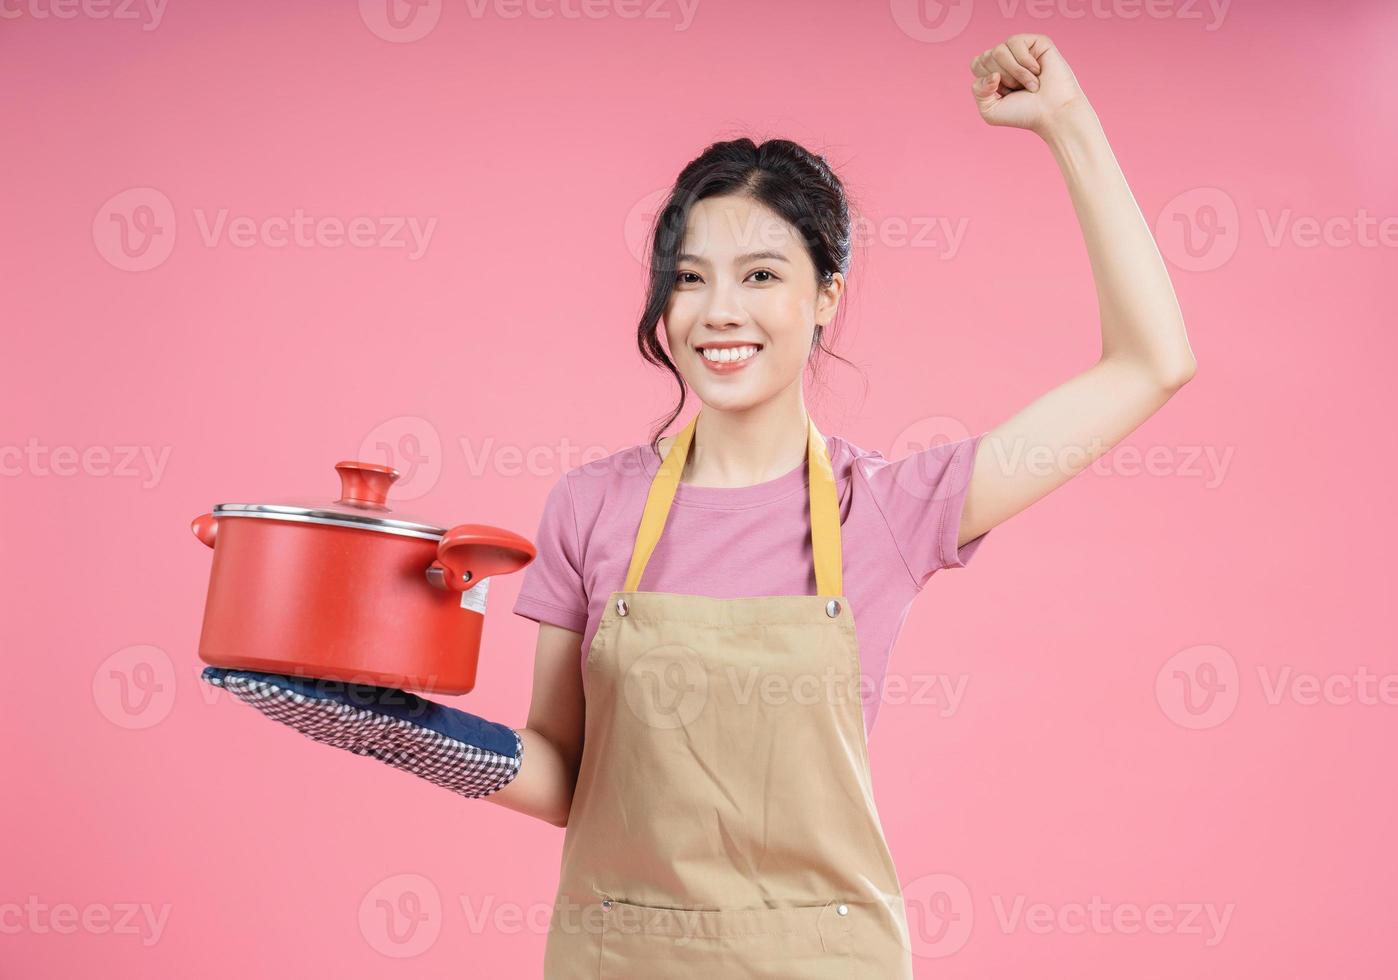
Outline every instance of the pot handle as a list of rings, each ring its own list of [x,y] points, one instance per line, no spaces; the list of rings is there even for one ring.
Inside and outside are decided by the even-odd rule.
[[[211,513],[206,513],[194,519],[191,523],[191,529],[197,538],[210,548],[214,548],[217,531],[217,521]]]
[[[536,555],[536,549],[528,539],[504,529],[483,524],[464,524],[451,528],[440,541],[437,559],[426,570],[427,580],[435,587],[447,590],[465,591],[491,576],[511,573],[528,565]]]

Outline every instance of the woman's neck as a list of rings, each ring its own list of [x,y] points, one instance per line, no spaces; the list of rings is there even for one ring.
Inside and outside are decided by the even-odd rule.
[[[705,406],[701,409],[681,482],[698,487],[740,488],[768,481],[784,475],[805,462],[808,445],[807,411],[802,399],[791,401],[774,399],[762,405],[736,412]]]

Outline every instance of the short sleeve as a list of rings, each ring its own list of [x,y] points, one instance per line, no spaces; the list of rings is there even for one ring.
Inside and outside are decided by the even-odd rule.
[[[985,432],[953,442],[938,444],[891,462],[877,454],[862,461],[861,470],[911,576],[919,589],[939,569],[964,567],[972,558],[989,532],[984,533],[957,549],[959,527],[978,447]]]
[[[581,633],[585,631],[587,620],[587,601],[582,572],[581,550],[569,477],[566,472],[554,485],[547,496],[535,538],[536,558],[524,569],[521,587],[513,608],[514,613],[538,622],[545,622]]]

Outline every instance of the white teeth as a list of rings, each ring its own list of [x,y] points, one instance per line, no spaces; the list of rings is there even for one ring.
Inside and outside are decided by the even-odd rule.
[[[758,347],[753,345],[743,347],[714,349],[708,348],[701,349],[701,354],[707,361],[722,363],[745,360],[757,353]]]

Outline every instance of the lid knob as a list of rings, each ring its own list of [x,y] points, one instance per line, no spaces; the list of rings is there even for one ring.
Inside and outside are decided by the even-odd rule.
[[[334,466],[341,478],[342,496],[336,503],[370,509],[387,510],[386,501],[390,486],[400,477],[399,472],[392,467],[359,461],[341,461]]]

